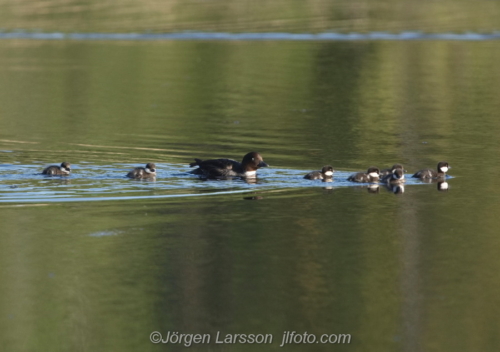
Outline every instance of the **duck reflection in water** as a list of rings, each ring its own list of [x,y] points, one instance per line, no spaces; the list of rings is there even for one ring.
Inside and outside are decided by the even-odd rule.
[[[67,185],[71,184],[71,179],[65,178],[55,178],[47,180],[48,183],[52,185]]]
[[[242,199],[247,200],[262,200],[265,198],[261,196],[247,196],[249,197],[245,197]]]
[[[249,184],[257,184],[261,183],[259,178],[257,177],[229,177],[231,176],[225,177],[210,178],[202,176],[201,176],[197,179],[201,182],[216,182],[223,181],[227,182],[228,181],[243,182]]]
[[[397,195],[403,194],[405,190],[405,188],[403,184],[390,184],[390,183],[385,185],[386,189],[391,192]]]
[[[326,183],[322,188],[330,191],[334,189],[333,184],[333,179],[331,178],[325,178],[321,180],[324,183]]]
[[[428,178],[426,179],[421,179],[422,182],[431,184],[436,184],[437,186],[437,190],[440,191],[447,192],[449,188],[449,184],[442,178],[432,179]]]
[[[371,184],[373,185],[369,185],[367,188],[368,193],[377,194],[379,193],[380,187],[378,184]]]
[[[147,176],[149,177],[139,178],[131,178],[131,182],[156,182],[156,176]]]
[[[249,178],[240,178],[240,180],[241,180],[248,184],[258,184],[259,182],[259,181],[258,177],[251,177]]]
[[[362,190],[366,189],[368,193],[374,194],[378,194],[380,189],[380,186],[377,184],[372,184],[365,186],[359,186],[354,188]]]
[[[438,191],[447,192],[449,188],[449,184],[445,181],[438,181],[437,184],[437,189]]]

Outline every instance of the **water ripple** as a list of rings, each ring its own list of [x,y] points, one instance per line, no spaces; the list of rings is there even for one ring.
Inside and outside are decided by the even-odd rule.
[[[275,168],[259,170],[259,178],[250,182],[237,178],[230,180],[203,180],[194,175],[188,173],[190,168],[177,164],[157,163],[158,173],[156,180],[132,180],[125,177],[126,172],[135,166],[131,164],[97,165],[88,164],[72,165],[73,174],[68,177],[47,177],[40,174],[41,165],[3,165],[0,169],[0,203],[76,202],[145,199],[192,197],[245,193],[259,191],[281,191],[301,188],[320,187],[328,189],[333,189],[341,187],[360,187],[359,184],[348,182],[347,178],[353,171],[337,171],[333,182],[314,181],[302,179],[307,170],[299,170]],[[420,180],[408,179],[405,185],[423,184]]]
[[[273,40],[296,41],[357,41],[394,40],[402,41],[413,40],[445,40],[468,41],[477,41],[496,40],[500,39],[500,32],[482,33],[471,32],[459,33],[427,33],[408,31],[398,33],[380,32],[358,33],[337,33],[333,32],[313,33],[282,33],[278,32],[258,33],[237,33],[215,32],[194,32],[158,33],[70,33],[54,32],[50,33],[22,31],[13,31],[11,32],[0,32],[0,39],[21,39],[44,40],[109,40],[144,41],[167,40],[195,40],[240,41],[260,41]]]

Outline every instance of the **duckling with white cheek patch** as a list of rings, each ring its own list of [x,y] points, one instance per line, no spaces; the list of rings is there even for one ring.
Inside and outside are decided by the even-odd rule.
[[[442,179],[446,177],[447,170],[451,169],[451,168],[448,163],[449,162],[442,161],[438,163],[437,168],[437,172],[436,170],[428,169],[424,169],[417,172],[411,177],[415,178],[419,178],[423,180],[427,179]]]
[[[43,175],[52,176],[67,176],[69,175],[71,171],[71,167],[70,163],[66,162],[62,162],[60,166],[54,165],[48,167],[43,170],[42,173]]]
[[[375,167],[370,167],[367,171],[366,173],[357,173],[352,175],[348,177],[348,181],[362,183],[374,183],[379,181],[380,173],[380,172],[379,168]]]
[[[305,179],[314,180],[323,180],[332,179],[334,171],[335,171],[332,166],[328,165],[323,167],[321,171],[313,171],[309,173],[304,176]]]
[[[384,169],[380,171],[380,176],[383,177],[384,177],[394,172],[394,170],[398,169],[402,169],[403,173],[404,172],[408,171],[404,169],[403,165],[399,164],[395,164],[390,168]]]
[[[402,169],[398,168],[399,169],[393,169],[395,170],[391,173],[385,176],[381,179],[381,182],[386,183],[393,184],[397,184],[405,182],[405,177]]]
[[[152,178],[156,177],[156,165],[153,163],[148,163],[144,168],[140,167],[134,169],[130,171],[127,175],[127,177],[132,178],[138,179],[139,178]]]

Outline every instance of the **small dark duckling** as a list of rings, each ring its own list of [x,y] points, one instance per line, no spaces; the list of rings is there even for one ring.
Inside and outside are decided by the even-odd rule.
[[[347,180],[352,182],[365,183],[370,183],[379,182],[380,172],[379,168],[375,167],[370,167],[367,171],[366,173],[357,173],[350,176],[349,176]]]
[[[67,176],[69,175],[71,171],[71,167],[70,163],[66,162],[62,162],[60,166],[54,165],[48,167],[43,170],[42,173],[43,175],[52,176]]]
[[[191,172],[193,174],[200,175],[209,178],[243,177],[256,177],[256,173],[259,168],[269,166],[263,160],[262,156],[256,152],[250,152],[244,156],[241,163],[231,159],[215,159],[207,160],[195,159],[195,162],[189,164],[192,167],[197,166],[199,167]]]
[[[153,163],[148,163],[144,168],[142,167],[138,167],[130,171],[127,175],[127,177],[132,178],[151,178],[156,177],[156,165]]]
[[[407,172],[401,164],[395,164],[390,168],[384,169],[380,171],[380,176],[383,177],[384,177],[394,172],[394,170],[398,169],[402,169],[404,171],[402,172]]]
[[[397,168],[391,173],[385,176],[381,179],[381,182],[385,183],[396,184],[405,182],[405,178],[404,173],[402,168]]]
[[[304,176],[304,179],[315,180],[321,179],[319,180],[331,179],[333,176],[334,171],[335,171],[332,166],[328,165],[323,167],[321,171],[313,171],[309,173]]]
[[[449,166],[448,162],[442,161],[438,163],[437,168],[437,172],[436,170],[428,169],[424,169],[417,172],[411,177],[415,178],[419,178],[424,180],[427,179],[433,179],[444,178],[446,177],[446,173],[450,168],[451,170],[451,166]]]

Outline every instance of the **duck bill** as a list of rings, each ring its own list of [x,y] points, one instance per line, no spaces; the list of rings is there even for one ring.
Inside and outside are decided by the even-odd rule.
[[[258,165],[259,168],[264,167],[268,167],[269,165],[263,161],[261,161]]]

